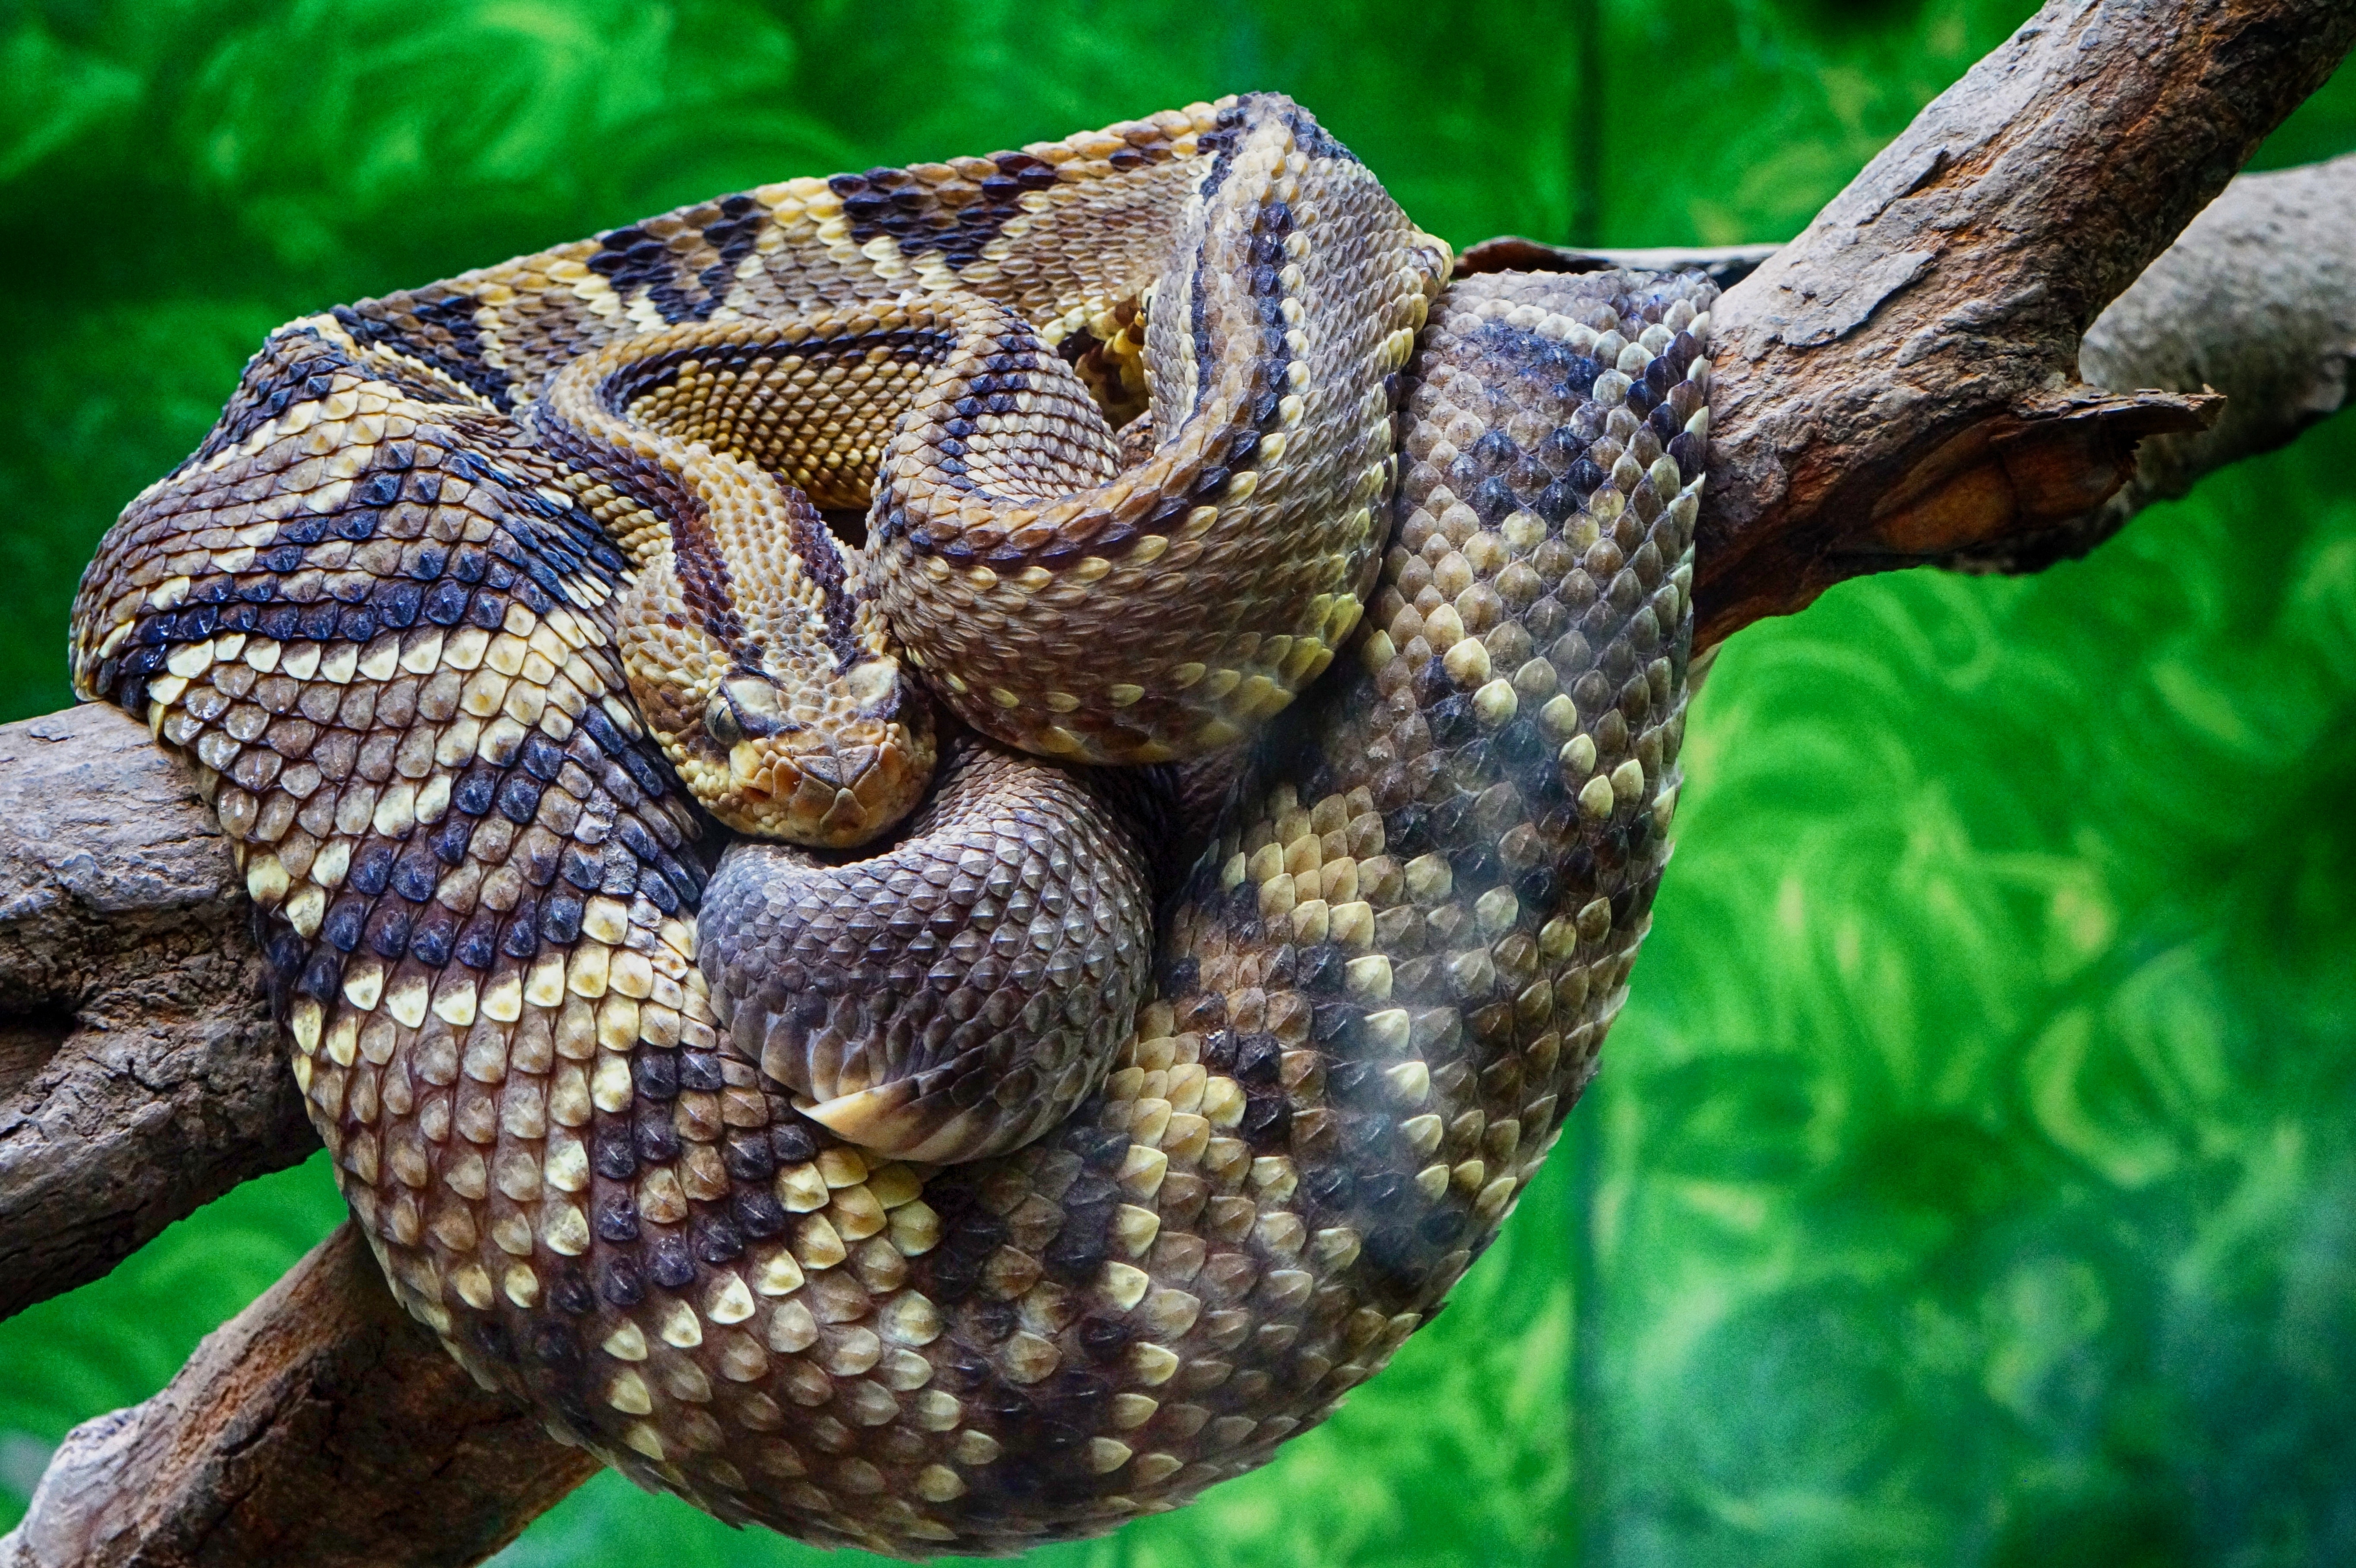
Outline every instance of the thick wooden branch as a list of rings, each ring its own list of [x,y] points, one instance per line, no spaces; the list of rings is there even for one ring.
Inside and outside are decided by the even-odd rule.
[[[2222,418],[2205,432],[2155,436],[2141,443],[2131,479],[2099,507],[2047,533],[2011,538],[1964,552],[1954,564],[1985,571],[2028,571],[2082,554],[2113,534],[2146,504],[2183,496],[2208,472],[2286,444],[2307,427],[2343,408],[2356,387],[2356,154],[2326,164],[2237,178],[2088,330],[2079,354],[2079,372],[2090,385],[2117,390],[2146,387],[2187,393],[2211,388],[2227,394]]]
[[[1716,479],[1696,585],[1707,643],[1759,616],[1797,609],[1840,577],[1920,562],[2019,566],[2091,539],[2207,468],[2279,442],[2344,393],[2356,293],[2349,274],[2349,172],[2340,165],[2244,182],[2086,336],[2080,384],[2081,334],[2210,199],[2278,118],[2325,77],[2356,34],[2356,10],[2340,0],[2218,0],[2054,4],[1933,106],[1790,247],[1717,257],[1729,276],[1756,267],[1720,304]],[[0,1009],[16,1018],[0,1064],[0,1255],[30,1278],[10,1307],[86,1276],[193,1199],[294,1157],[308,1146],[256,1004],[241,896],[196,802],[132,720],[92,710],[0,729]],[[519,1413],[479,1392],[394,1308],[347,1230],[211,1340],[156,1400],[83,1426],[60,1453],[24,1526],[0,1544],[0,1564],[475,1563],[589,1471]],[[1472,253],[1495,264],[1544,265],[1545,248],[1517,240]],[[222,1116],[221,1094],[246,1108],[179,1145],[180,1117]],[[2222,423],[2211,386],[2253,404]],[[2139,483],[2126,488],[2142,438],[2158,437]],[[140,1136],[109,1132],[140,1115],[155,1118]],[[1609,262],[1659,265],[1670,256],[1613,253]]]
[[[241,886],[224,840],[194,794],[187,770],[162,753],[141,725],[114,709],[86,708],[0,728],[0,1317],[100,1275],[167,1224],[250,1177],[296,1162],[318,1147],[281,1055],[261,990],[262,971]]]
[[[2265,134],[2327,77],[2356,37],[2356,8],[2340,0],[2055,0],[1929,107],[1802,233],[1720,300],[1711,495],[1697,540],[1697,637],[1711,644],[1755,618],[1798,609],[1841,578],[1915,562],[1997,558],[2007,539],[2066,531],[2126,484],[2140,438],[2202,430],[2220,413],[2216,400],[2186,391],[2104,391],[2075,380],[2082,334],[2217,194]]]
[[[2223,395],[2222,415],[2208,429],[2146,437],[2135,450],[2132,476],[2098,506],[2059,522],[1999,531],[1937,563],[1971,571],[2029,572],[2086,553],[2151,502],[2181,496],[2212,470],[2280,447],[2356,397],[2356,154],[2315,165],[2237,177],[2087,330],[2079,351],[2079,375],[2090,388],[2126,395],[2140,389]],[[1596,271],[1610,267],[1699,267],[1728,286],[1755,272],[1778,246],[1582,251],[1508,236],[1472,246],[1460,260],[1460,271]],[[1738,601],[1772,592],[1774,584],[1725,583],[1722,590]],[[1876,556],[1868,570],[1912,563]]]
[[[403,1568],[480,1562],[599,1467],[594,1458],[554,1441],[510,1401],[480,1391],[430,1335],[395,1306],[359,1234],[347,1223],[237,1317],[208,1338],[171,1383],[149,1402],[84,1423],[61,1445],[18,1528],[0,1541],[0,1568]]]

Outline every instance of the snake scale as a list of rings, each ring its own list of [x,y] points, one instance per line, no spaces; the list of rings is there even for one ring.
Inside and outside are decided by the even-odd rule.
[[[1008,1552],[1174,1507],[1323,1419],[1435,1311],[1543,1159],[1620,1004],[1667,849],[1685,699],[1692,540],[1707,449],[1710,285],[1697,277],[1496,274],[1460,280],[1350,155],[1285,99],[1255,94],[982,158],[774,185],[412,292],[297,321],[270,337],[201,449],[129,507],[88,570],[72,623],[77,689],[122,705],[191,761],[247,875],[297,1077],[354,1215],[399,1298],[481,1381],[531,1401],[553,1433],[723,1519],[907,1556]]]

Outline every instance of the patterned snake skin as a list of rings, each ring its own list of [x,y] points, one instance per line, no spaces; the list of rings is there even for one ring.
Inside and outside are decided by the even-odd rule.
[[[1012,154],[767,187],[273,334],[203,448],[128,508],[88,571],[73,619],[75,680],[187,754],[247,871],[300,1082],[348,1201],[398,1296],[480,1381],[530,1400],[556,1434],[724,1519],[907,1556],[1010,1552],[1174,1507],[1322,1419],[1434,1311],[1536,1171],[1618,1009],[1666,850],[1684,710],[1691,544],[1707,449],[1710,285],[1697,278],[1485,275],[1423,302],[1446,268],[1314,122],[1279,98],[1183,110]],[[823,677],[903,657],[952,715],[933,793],[896,838],[860,857],[722,840],[678,780],[760,783],[733,749],[800,699],[762,659],[807,630]],[[1215,746],[1280,708],[1339,648],[1344,657],[1228,769],[1059,771],[1000,748],[1145,760]],[[828,508],[872,504],[868,547],[838,551],[780,475]],[[917,1079],[925,1093],[863,1108],[849,1139],[814,1111]],[[714,563],[751,596],[800,608],[725,625]],[[974,450],[1028,419],[1058,451],[1055,479],[1014,443]],[[766,524],[698,528],[736,485]],[[921,727],[926,698],[894,674],[891,720]],[[911,347],[918,319],[996,325]],[[996,465],[967,492],[942,459]],[[1321,290],[1374,312],[1314,317]],[[748,569],[784,530],[795,560]],[[1209,822],[1189,810],[1234,773]]]

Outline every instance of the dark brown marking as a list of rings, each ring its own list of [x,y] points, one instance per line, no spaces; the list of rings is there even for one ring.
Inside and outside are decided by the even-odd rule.
[[[824,517],[798,487],[783,484],[793,549],[809,579],[820,592],[827,631],[826,646],[835,656],[837,671],[846,671],[863,658],[865,653],[857,636],[855,623],[856,604],[847,587],[841,552]]]
[[[513,411],[513,389],[506,374],[484,362],[481,335],[473,316],[477,303],[468,294],[447,293],[430,297],[417,294],[387,296],[386,300],[335,308],[334,317],[364,346],[386,347],[424,363],[490,401],[501,413]]]

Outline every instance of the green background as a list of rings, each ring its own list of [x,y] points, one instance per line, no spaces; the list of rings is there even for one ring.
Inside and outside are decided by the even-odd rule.
[[[2344,421],[2147,515],[2091,560],[2018,582],[1913,574],[1856,583],[1732,643],[1695,709],[1679,849],[1630,1007],[1563,1149],[1441,1319],[1330,1424],[1193,1509],[1035,1560],[1060,1564],[2319,1564],[2356,1559],[2356,429]],[[252,349],[276,322],[772,178],[1012,145],[1227,91],[1272,86],[1305,101],[1425,223],[1461,245],[1499,231],[1567,237],[1578,73],[1569,9],[1036,0],[966,4],[329,0],[19,2],[0,12],[0,719],[64,704],[64,620],[78,570],[114,510],[199,440]],[[1610,0],[1604,13],[1601,230],[1577,239],[1624,244],[1783,239],[2030,7],[2022,0]],[[0,1525],[70,1424],[155,1391],[203,1334],[266,1285],[340,1212],[318,1162],[225,1198],[96,1285],[0,1325]],[[776,1538],[739,1534],[605,1476],[532,1528],[505,1564],[776,1564],[816,1560]],[[2356,148],[2356,71],[2302,110],[2260,162],[2294,164]]]

